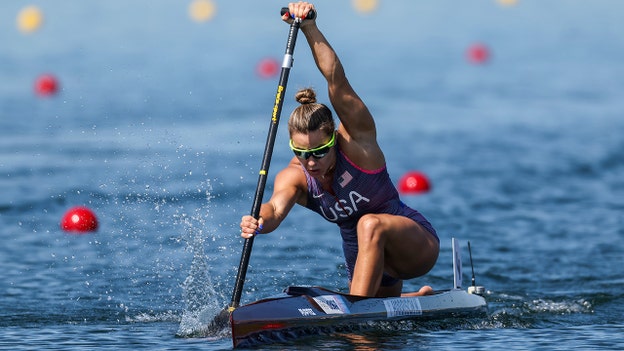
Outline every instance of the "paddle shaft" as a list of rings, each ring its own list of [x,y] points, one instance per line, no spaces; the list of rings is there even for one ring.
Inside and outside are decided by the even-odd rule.
[[[259,218],[265,186],[267,181],[270,164],[278,128],[283,102],[283,96],[285,92],[288,80],[290,70],[292,67],[294,50],[301,19],[295,18],[291,24],[290,28],[283,62],[274,104],[271,116],[271,121],[267,138],[256,190],[250,215],[257,219]],[[231,311],[239,306],[248,266],[255,236],[245,239],[240,262],[229,309]],[[308,14],[307,18],[314,18],[314,12]],[[283,8],[281,14],[285,14],[288,10]]]

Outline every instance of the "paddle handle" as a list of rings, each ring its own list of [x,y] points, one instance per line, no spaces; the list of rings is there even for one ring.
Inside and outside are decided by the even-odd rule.
[[[314,10],[310,10],[304,19],[313,19],[316,17],[316,13]],[[289,8],[287,7],[283,7],[280,12],[282,16],[285,14],[289,13]],[[292,15],[291,16],[292,18]]]

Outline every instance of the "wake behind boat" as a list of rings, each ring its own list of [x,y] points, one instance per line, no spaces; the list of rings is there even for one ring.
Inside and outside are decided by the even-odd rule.
[[[462,280],[461,259],[457,241],[453,238],[454,289],[436,291],[431,295],[412,297],[371,298],[355,296],[336,292],[320,287],[291,286],[285,289],[283,293],[242,306],[233,310],[230,316],[233,343],[233,347],[244,347],[275,342],[282,342],[309,335],[327,334],[345,327],[353,328],[376,321],[390,321],[413,320],[423,321],[438,320],[446,318],[479,317],[487,315],[487,303],[481,295],[485,289],[474,285],[474,272],[472,286],[466,291],[461,288]]]

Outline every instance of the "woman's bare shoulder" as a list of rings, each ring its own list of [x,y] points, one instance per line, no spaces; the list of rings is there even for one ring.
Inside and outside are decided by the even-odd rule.
[[[385,157],[375,138],[360,140],[353,139],[349,134],[343,131],[342,133],[339,133],[339,139],[340,149],[348,159],[362,169],[371,170],[376,170],[385,166]]]
[[[299,161],[295,158],[293,158],[286,167],[280,170],[276,176],[275,185],[277,187],[281,185],[295,186],[299,187],[306,184],[306,179],[301,165]]]

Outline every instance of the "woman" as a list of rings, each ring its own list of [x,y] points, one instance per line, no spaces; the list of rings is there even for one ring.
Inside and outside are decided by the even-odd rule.
[[[317,103],[315,92],[308,88],[298,92],[295,99],[302,104],[292,112],[288,124],[291,148],[295,155],[288,165],[276,175],[273,194],[268,202],[262,204],[259,221],[249,215],[241,217],[241,236],[247,239],[258,233],[269,233],[276,229],[296,203],[322,215],[326,220],[336,223],[340,228],[349,279],[350,294],[373,297],[401,296],[402,280],[424,275],[435,265],[439,252],[439,240],[430,223],[419,213],[403,204],[387,172],[384,155],[377,142],[375,123],[368,109],[350,85],[337,55],[317,26],[315,20],[305,19],[299,27],[307,40],[318,68],[327,81],[330,102],[341,122],[336,130],[331,112],[327,106]],[[303,19],[314,6],[308,2],[289,3],[289,13]],[[419,292],[407,294],[411,296],[431,293],[431,287],[424,287]],[[282,19],[290,24],[293,19],[286,14]]]

